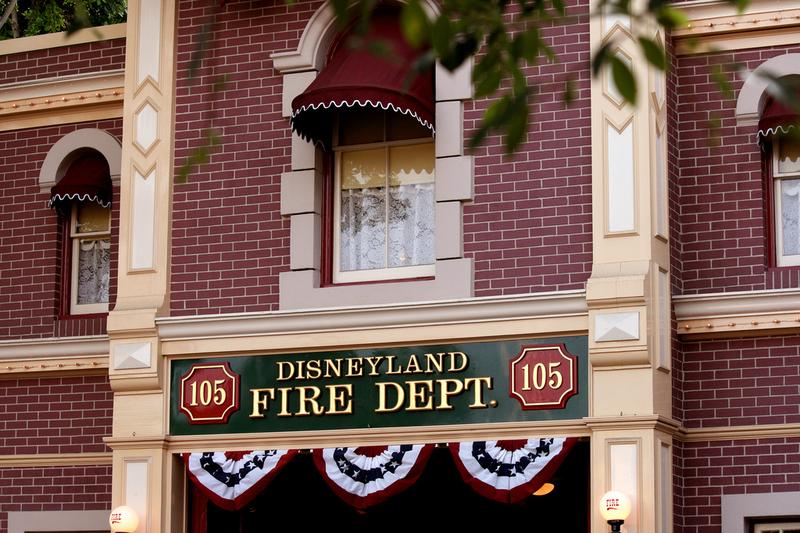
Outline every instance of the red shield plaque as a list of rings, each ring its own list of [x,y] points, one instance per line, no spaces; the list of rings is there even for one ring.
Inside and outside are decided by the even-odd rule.
[[[569,353],[563,344],[553,345],[523,346],[517,357],[510,362],[510,396],[517,399],[524,410],[547,409],[563,409],[569,398],[578,393],[577,372],[577,357]]]
[[[227,423],[230,415],[239,409],[240,376],[231,370],[227,362],[220,363],[202,363],[193,365],[181,378],[180,395],[180,409],[188,418],[190,424],[208,424]]]

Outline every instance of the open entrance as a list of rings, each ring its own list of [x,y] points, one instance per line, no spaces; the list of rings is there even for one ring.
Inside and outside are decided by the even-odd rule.
[[[517,524],[530,531],[554,531],[589,532],[590,470],[588,440],[578,440],[549,480],[554,486],[551,493],[541,496],[531,495],[514,504],[496,502],[479,494],[464,482],[450,450],[440,447],[435,448],[419,477],[411,486],[383,502],[363,510],[358,510],[344,502],[335,494],[320,475],[310,454],[300,453],[281,469],[265,489],[244,508],[238,511],[226,511],[208,502],[205,513],[191,505],[197,501],[190,497],[190,532],[195,533],[252,533],[281,528],[301,529],[342,527],[349,531],[412,530],[416,528],[433,528],[475,530],[482,527],[490,531]],[[190,494],[198,489],[190,486]]]

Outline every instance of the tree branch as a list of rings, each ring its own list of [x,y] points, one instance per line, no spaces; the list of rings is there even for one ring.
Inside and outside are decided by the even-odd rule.
[[[0,19],[0,30],[2,28],[11,15],[13,11],[17,4],[18,0],[12,0],[6,8],[5,11]]]

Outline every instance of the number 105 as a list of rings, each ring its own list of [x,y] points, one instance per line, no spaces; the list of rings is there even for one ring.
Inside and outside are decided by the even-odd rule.
[[[546,386],[552,389],[559,389],[563,383],[563,377],[561,372],[558,368],[562,362],[551,362],[549,363],[535,363],[532,367],[528,364],[521,366],[523,383],[522,390],[529,391],[533,389],[538,390],[543,390]]]

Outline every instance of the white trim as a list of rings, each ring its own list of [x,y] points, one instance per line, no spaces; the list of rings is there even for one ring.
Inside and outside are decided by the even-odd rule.
[[[800,515],[800,492],[774,492],[770,493],[754,493],[727,495],[722,495],[721,504],[722,525],[721,530],[726,533],[747,533],[748,519],[757,518],[766,518],[778,516],[785,516]]]
[[[96,336],[72,337],[58,337],[42,339],[8,340],[0,341],[0,359],[45,358],[57,357],[78,356],[109,355],[109,341],[107,335],[98,335]]]
[[[677,295],[672,297],[677,320],[687,320],[699,318],[711,318],[717,316],[745,315],[788,312],[795,312],[800,310],[800,289],[786,289],[703,294],[693,295]]]
[[[108,208],[111,206],[111,202],[102,202],[100,198],[96,195],[73,193],[71,194],[54,194],[48,201],[47,206],[51,207],[55,201],[63,201],[68,200],[82,202],[97,202],[101,207]]]
[[[572,290],[525,295],[470,298],[436,301],[422,301],[411,304],[391,304],[297,310],[179,317],[164,317],[156,319],[159,337],[166,340],[294,333],[298,332],[358,330],[389,327],[396,328],[400,327],[489,322],[540,317],[586,316],[587,308],[584,290]]]
[[[109,166],[109,170],[112,183],[118,183],[121,172],[121,162],[122,150],[120,141],[106,131],[92,128],[76,130],[61,137],[49,150],[42,164],[38,179],[41,192],[48,192],[62,178],[69,166],[74,160],[76,153],[82,149],[92,149],[100,153],[105,159]]]
[[[757,134],[759,140],[775,135],[779,133],[784,134],[789,134],[791,130],[797,128],[797,126],[793,124],[788,125],[780,125],[763,130],[759,130]]]
[[[94,531],[108,531],[109,525],[108,521],[110,510],[82,510],[78,511],[13,511],[8,513],[7,533],[59,532]]]
[[[738,95],[735,115],[739,125],[756,124],[766,102],[766,97],[771,91],[771,82],[761,74],[767,73],[771,76],[778,77],[800,74],[800,53],[790,53],[777,56],[766,61],[749,74]]]
[[[349,108],[356,107],[372,107],[386,111],[390,109],[395,112],[408,115],[415,119],[424,127],[430,130],[433,135],[435,135],[435,127],[430,123],[411,110],[399,107],[392,103],[385,103],[378,101],[354,99],[350,101],[343,100],[337,103],[336,101],[322,102],[315,104],[309,104],[292,111],[292,129],[305,140],[310,142],[314,140],[297,130],[294,120],[300,113],[310,110],[315,110],[322,108],[326,110],[332,107],[339,108],[345,107]]]

